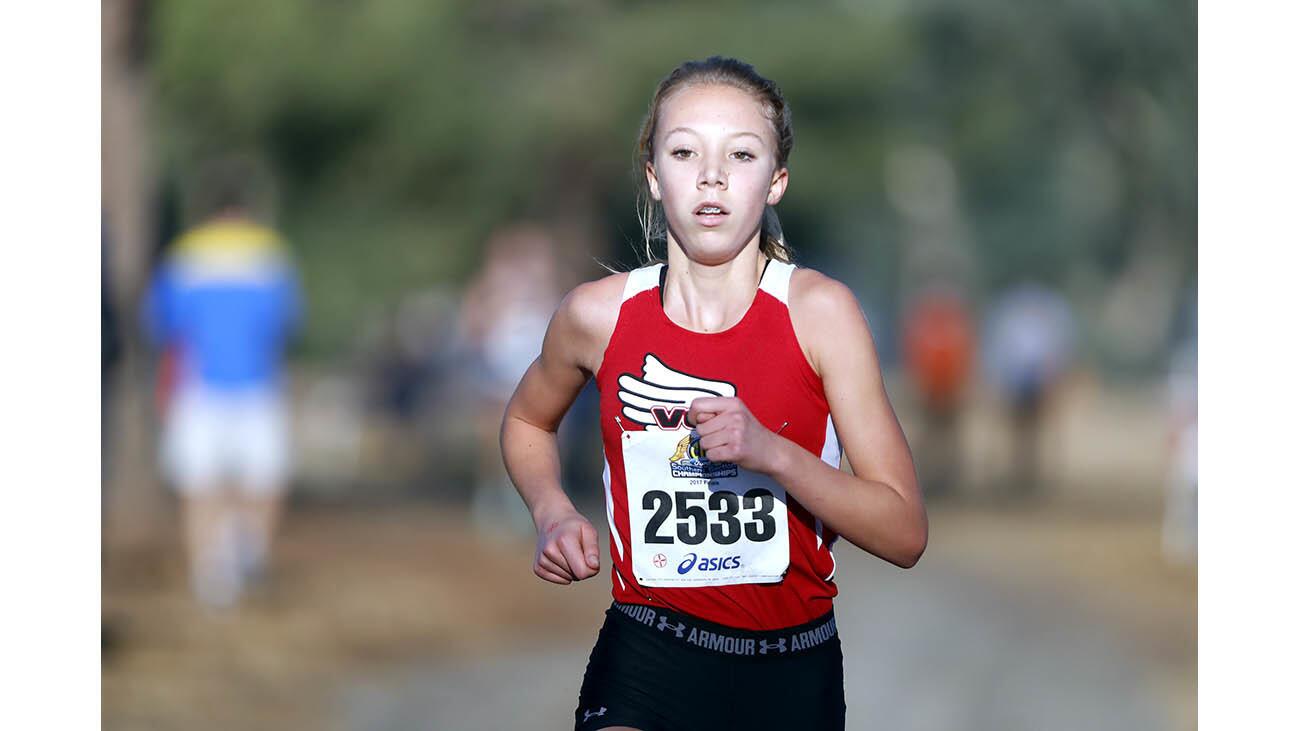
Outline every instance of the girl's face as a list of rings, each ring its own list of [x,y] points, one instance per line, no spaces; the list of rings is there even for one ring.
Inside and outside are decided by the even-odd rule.
[[[676,91],[661,103],[652,159],[645,170],[652,197],[663,204],[670,239],[680,245],[691,260],[705,264],[718,264],[731,260],[749,243],[758,241],[764,207],[778,203],[785,190],[788,177],[786,168],[777,168],[776,136],[760,102],[747,92],[726,85],[692,85]]]

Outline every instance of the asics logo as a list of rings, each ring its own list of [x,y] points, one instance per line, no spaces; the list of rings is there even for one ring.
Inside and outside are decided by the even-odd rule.
[[[689,553],[677,567],[677,571],[680,575],[684,575],[696,568],[702,572],[737,569],[741,566],[740,556],[707,557],[699,558],[696,553]]]
[[[697,553],[689,553],[685,559],[681,562],[677,568],[677,572],[681,575],[683,575],[690,571],[694,566],[697,560]]]

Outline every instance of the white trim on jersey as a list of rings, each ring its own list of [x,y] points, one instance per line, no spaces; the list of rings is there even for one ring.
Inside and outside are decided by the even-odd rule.
[[[842,450],[830,413],[827,418],[824,444],[820,455],[820,459],[838,470],[841,466],[842,454]]]
[[[766,266],[759,287],[783,303],[788,305],[789,284],[792,273],[797,267],[792,264],[773,259]],[[658,263],[630,271],[623,290],[622,302],[626,302],[639,293],[658,286],[660,277],[660,270],[666,264]]]
[[[610,481],[610,468],[607,459],[604,462],[603,476],[602,474],[605,491],[607,521],[618,552],[620,562],[623,558],[623,545],[620,534],[615,526],[613,511],[612,495]]]
[[[822,461],[836,469],[840,469],[842,457],[842,449],[830,415],[828,413],[824,442],[820,457]],[[817,541],[817,548],[820,549],[823,543],[823,524],[820,518],[816,518],[815,524]],[[824,579],[829,582],[835,574],[835,560],[832,543],[826,547],[831,556],[833,564],[832,572]]]
[[[789,284],[792,273],[797,267],[792,264],[773,259],[767,265],[759,287],[788,306],[788,300]]]
[[[623,294],[622,302],[626,302],[640,292],[656,287],[659,283],[659,270],[665,264],[659,263],[629,271]]]

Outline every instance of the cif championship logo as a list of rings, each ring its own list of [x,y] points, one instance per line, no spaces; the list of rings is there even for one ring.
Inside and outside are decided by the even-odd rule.
[[[669,460],[673,477],[688,478],[702,478],[706,479],[736,477],[738,472],[736,464],[724,462],[718,463],[709,461],[705,456],[700,446],[700,436],[692,431],[680,440],[673,455]]]
[[[618,378],[620,400],[623,404],[622,415],[644,426],[647,430],[668,431],[688,429],[685,417],[693,400],[702,397],[735,397],[736,391],[734,384],[723,381],[708,380],[670,368],[654,355],[647,353],[644,359],[641,377],[625,373]],[[737,476],[738,467],[731,463],[715,463],[708,460],[699,444],[700,436],[693,431],[688,431],[679,442],[669,460],[673,477],[711,479]]]

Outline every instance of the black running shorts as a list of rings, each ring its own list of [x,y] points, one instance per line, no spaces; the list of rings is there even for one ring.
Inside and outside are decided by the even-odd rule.
[[[845,727],[842,651],[832,613],[800,626],[774,631],[750,631],[731,628],[659,608],[615,602],[608,611],[586,670],[575,715],[575,731],[593,731],[611,726],[628,726],[645,731],[719,731],[724,729],[838,731]]]

